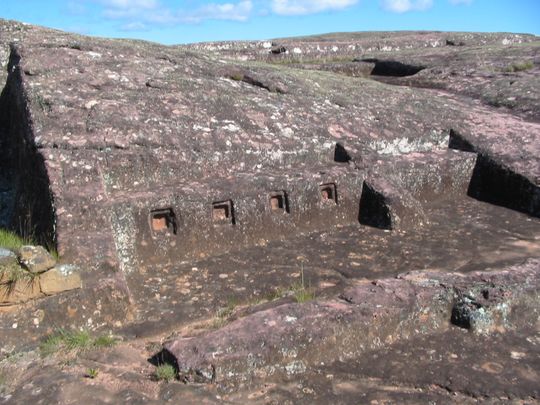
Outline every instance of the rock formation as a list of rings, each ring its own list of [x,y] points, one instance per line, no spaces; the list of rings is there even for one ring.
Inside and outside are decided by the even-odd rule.
[[[211,382],[232,383],[277,375],[300,375],[335,359],[356,358],[369,350],[432,334],[454,323],[491,332],[528,328],[533,321],[518,322],[519,316],[503,313],[501,306],[539,311],[537,295],[540,249],[540,62],[538,38],[532,35],[423,32],[339,34],[269,41],[210,43],[168,47],[143,41],[90,38],[0,19],[0,81],[5,84],[0,99],[0,225],[58,250],[62,267],[79,269],[71,279],[56,268],[40,275],[41,292],[26,303],[5,307],[0,316],[4,352],[13,351],[59,327],[111,331],[128,339],[149,339],[213,317],[233,299],[249,309],[229,311],[231,325],[214,332],[193,332],[167,340],[164,352],[181,371]],[[311,291],[318,300],[303,305],[292,298],[296,291]],[[482,286],[463,299],[460,277]],[[499,288],[509,293],[484,298],[480,292]],[[538,396],[538,391],[524,387],[520,397]],[[490,313],[485,319],[475,314],[479,307]],[[369,331],[356,337],[351,326]],[[255,347],[263,342],[271,344],[256,354]]]

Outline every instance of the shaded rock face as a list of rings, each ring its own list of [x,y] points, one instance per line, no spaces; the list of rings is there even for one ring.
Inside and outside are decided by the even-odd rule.
[[[198,298],[193,286],[209,286],[223,294],[260,292],[259,284],[254,288],[205,284],[208,277],[232,278],[238,263],[222,265],[227,260],[249,263],[259,257],[262,268],[275,259],[277,268],[287,269],[288,245],[297,239],[309,246],[305,235],[318,234],[324,246],[313,268],[345,274],[336,253],[338,242],[352,251],[376,233],[356,240],[362,232],[390,231],[399,256],[407,233],[439,236],[459,222],[464,210],[471,219],[482,217],[481,227],[496,233],[497,226],[467,196],[525,213],[511,218],[531,235],[538,229],[540,166],[538,110],[538,47],[534,36],[507,34],[385,33],[282,40],[277,47],[265,43],[203,44],[171,48],[140,41],[96,39],[0,20],[2,58],[8,72],[0,101],[0,223],[19,232],[32,234],[45,245],[56,246],[63,260],[85,268],[80,277],[69,281],[75,287],[83,285],[75,304],[66,298],[55,297],[63,306],[51,311],[85,314],[87,324],[98,327],[113,324],[124,327],[135,318],[140,325],[160,323],[159,307],[178,306],[194,317],[211,310],[203,305],[193,309],[178,297],[186,291],[189,298]],[[513,107],[494,107],[487,93],[499,91],[506,101],[515,93],[507,82],[514,79],[517,89],[526,89]],[[494,69],[492,78],[469,58],[479,47],[485,54],[485,64]],[[522,61],[534,63],[508,73],[502,65]],[[109,294],[104,309],[92,302],[100,291]],[[50,291],[62,291],[54,272],[50,274]],[[213,303],[224,296],[204,291]],[[364,255],[361,263],[373,265],[372,255]],[[197,271],[200,260],[213,270]],[[267,282],[273,287],[284,280],[277,277]],[[170,280],[175,273],[184,281]],[[436,257],[437,246],[429,252]]]

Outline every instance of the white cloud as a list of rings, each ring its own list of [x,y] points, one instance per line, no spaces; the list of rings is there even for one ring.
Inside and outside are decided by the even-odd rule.
[[[153,9],[157,8],[159,4],[157,0],[97,0],[102,4],[107,7],[111,8],[120,9]]]
[[[332,10],[340,10],[351,6],[357,3],[359,0],[272,0],[271,4],[271,8],[274,13],[281,15],[301,15],[317,13]]]
[[[389,11],[397,13],[403,13],[411,11],[424,11],[432,7],[433,3],[433,0],[382,0],[382,4],[383,8]],[[464,1],[462,0],[456,0],[459,1]]]
[[[126,24],[125,24],[120,27],[120,30],[129,32],[132,31],[144,31],[148,30],[148,28],[146,24],[139,22],[131,22]]]
[[[191,9],[179,9],[173,10],[163,5],[157,0],[92,0],[104,6],[102,14],[105,18],[117,20],[124,20],[127,22],[121,28],[126,31],[133,30],[148,29],[148,24],[171,25],[183,23],[198,23],[209,19],[218,20],[245,21],[250,17],[253,8],[253,4],[251,0],[244,0],[234,3],[206,3],[197,8]]]
[[[241,21],[246,21],[251,14],[253,7],[251,0],[246,0],[236,3],[223,3],[225,4],[211,3],[203,6],[191,12],[188,12],[184,14],[183,20],[187,22],[199,22],[208,19],[222,20]]]

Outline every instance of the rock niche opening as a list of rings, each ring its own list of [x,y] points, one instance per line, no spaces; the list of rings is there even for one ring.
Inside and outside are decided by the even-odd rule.
[[[406,64],[401,62],[389,60],[381,60],[373,58],[363,59],[362,58],[361,62],[375,63],[375,65],[371,73],[372,76],[380,76],[401,77],[412,76],[416,74],[426,68],[423,66]]]

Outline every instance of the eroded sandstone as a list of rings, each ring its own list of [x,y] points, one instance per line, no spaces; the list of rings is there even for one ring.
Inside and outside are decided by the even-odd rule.
[[[22,234],[30,232],[39,244],[59,250],[60,264],[48,263],[29,289],[18,284],[0,316],[4,355],[34,344],[57,327],[117,333],[139,349],[147,341],[160,340],[186,381],[203,381],[215,384],[182,394],[180,387],[152,385],[152,392],[142,392],[136,386],[151,374],[141,365],[143,380],[129,373],[130,388],[123,392],[109,387],[98,396],[103,403],[134,398],[148,402],[180,397],[244,402],[259,395],[237,382],[251,381],[251,387],[302,382],[304,390],[265,388],[275,400],[305,401],[365,396],[382,401],[389,390],[412,402],[448,401],[454,394],[466,403],[470,392],[504,401],[507,391],[525,400],[539,396],[526,382],[503,392],[494,383],[486,390],[460,380],[446,381],[443,366],[430,378],[417,367],[414,377],[397,373],[398,385],[389,382],[394,377],[383,364],[367,373],[362,357],[384,353],[389,362],[397,361],[392,348],[423,359],[418,363],[428,369],[430,355],[414,349],[415,342],[442,341],[447,331],[462,346],[478,351],[475,335],[494,343],[501,360],[478,370],[485,382],[505,364],[528,377],[539,371],[530,354],[518,365],[502,355],[507,341],[534,353],[540,240],[540,145],[537,37],[518,34],[421,33],[356,33],[258,42],[201,44],[169,47],[138,41],[97,39],[0,20],[0,63],[4,65],[0,105],[0,225]],[[77,390],[88,388],[53,364],[56,377]],[[68,402],[70,396],[54,385],[45,397],[52,401]],[[5,398],[30,401],[14,384]],[[340,375],[329,392],[320,373]],[[40,386],[48,379],[30,367],[26,370]],[[295,296],[313,292],[315,300],[299,305]],[[473,354],[458,363],[473,373]],[[161,351],[158,344],[145,354],[152,357]],[[342,370],[345,362],[355,364],[351,372]],[[453,355],[434,343],[441,356]],[[362,374],[360,382],[352,383],[354,372]]]

